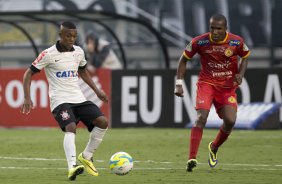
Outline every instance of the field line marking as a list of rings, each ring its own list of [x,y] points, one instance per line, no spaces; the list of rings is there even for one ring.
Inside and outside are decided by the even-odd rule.
[[[4,157],[0,156],[0,159],[13,160],[24,160],[41,161],[66,161],[66,159],[52,158],[34,158],[16,157]],[[235,164],[227,163],[222,163],[219,165],[234,166],[238,166],[255,167],[282,167],[282,164],[276,164],[272,165],[268,164],[247,164],[233,163]],[[167,162],[161,161],[146,160],[144,161],[133,161],[136,163],[149,163],[166,164],[172,164],[176,162],[172,162],[166,161]],[[98,162],[106,162],[103,160],[95,160]],[[197,164],[203,165],[207,165],[207,163],[199,163]]]
[[[48,168],[36,167],[0,167],[0,169],[7,169],[24,170],[67,170],[67,168],[56,168],[52,167]],[[252,170],[260,170],[269,171],[273,171],[282,170],[279,168],[246,168],[223,168],[219,170],[247,170],[245,171]],[[155,168],[146,168],[143,167],[139,168],[135,168],[132,170],[186,170],[185,167],[181,168],[161,168],[163,167]],[[109,170],[110,173],[110,169],[108,168],[96,168],[99,170]]]
[[[1,157],[0,155],[0,159],[6,159],[21,160],[28,160],[43,161],[58,161],[63,160],[64,161],[67,159],[59,159],[45,158],[32,158],[18,157]]]

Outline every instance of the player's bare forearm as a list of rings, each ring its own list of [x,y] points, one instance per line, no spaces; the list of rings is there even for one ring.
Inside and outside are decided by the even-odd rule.
[[[31,80],[32,76],[35,73],[29,68],[28,68],[25,73],[23,77],[23,83],[24,97],[24,101],[21,107],[21,108],[20,112],[24,114],[29,114],[32,108],[33,108],[33,104],[31,100],[30,93]]]
[[[183,81],[182,81],[184,77],[186,69],[186,65],[187,59],[182,55],[179,60],[177,71],[177,79],[175,87],[174,94],[179,97],[183,97],[183,90],[182,85]]]
[[[30,92],[31,80],[33,73],[29,67],[24,74],[23,79],[23,86],[24,94],[24,98],[30,98]]]
[[[246,71],[248,63],[248,59],[246,58],[242,58],[240,63],[239,70],[239,74],[243,77]]]
[[[182,55],[179,60],[177,71],[177,79],[183,79],[186,71],[186,67],[187,59]]]
[[[234,85],[240,85],[242,82],[242,80],[246,71],[248,63],[248,62],[247,58],[242,58],[240,62],[239,71],[239,73],[235,75],[234,81]]]
[[[85,68],[83,69],[79,69],[78,72],[83,81],[87,84],[88,84],[91,89],[93,89],[94,92],[97,93],[99,89],[97,87],[93,81],[87,69]]]
[[[82,69],[79,69],[78,72],[80,76],[83,80],[84,82],[88,84],[90,88],[94,91],[99,98],[100,99],[105,102],[107,103],[108,102],[108,98],[106,94],[101,90],[99,90],[93,81],[86,68]]]

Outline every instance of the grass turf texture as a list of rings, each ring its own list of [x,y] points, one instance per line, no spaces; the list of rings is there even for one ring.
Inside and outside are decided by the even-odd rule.
[[[150,183],[154,184],[167,183],[183,183],[204,184],[209,183],[224,184],[228,183],[237,184],[247,183],[264,184],[282,184],[282,130],[268,131],[249,131],[235,130],[232,134],[229,139],[220,149],[218,153],[219,164],[216,168],[210,169],[207,163],[208,155],[208,150],[207,145],[215,137],[217,130],[205,130],[198,154],[198,162],[200,163],[197,168],[193,173],[187,173],[185,169],[187,160],[187,148],[189,141],[190,129],[167,129],[142,128],[138,129],[110,129],[105,136],[104,140],[94,156],[94,163],[99,172],[99,177],[93,177],[85,173],[77,177],[76,184],[103,183],[126,183],[130,184],[137,183]],[[70,183],[67,178],[67,163],[66,163],[62,143],[64,134],[58,129],[44,129],[40,130],[36,129],[29,130],[13,129],[0,129],[0,139],[1,143],[0,154],[0,184],[28,184],[32,183],[45,184],[57,184]],[[109,166],[109,159],[116,151],[126,151],[132,156],[135,162],[133,170],[127,176],[118,176],[110,173]],[[81,152],[87,143],[89,134],[85,129],[79,129],[76,137],[77,155]],[[39,158],[37,161],[33,158]]]

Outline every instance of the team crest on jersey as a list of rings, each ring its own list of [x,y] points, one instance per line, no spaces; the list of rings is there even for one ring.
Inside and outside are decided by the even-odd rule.
[[[224,53],[225,53],[225,56],[230,57],[233,55],[233,52],[231,48],[227,48]]]
[[[246,44],[243,44],[243,51],[249,51],[249,49]]]
[[[231,103],[236,103],[236,98],[234,96],[230,96],[228,99],[228,102]]]
[[[66,111],[62,111],[61,115],[60,113],[61,116],[63,121],[68,120],[70,117],[69,113],[67,111],[66,109]]]
[[[186,50],[189,52],[193,51],[192,50],[192,41],[186,46]]]

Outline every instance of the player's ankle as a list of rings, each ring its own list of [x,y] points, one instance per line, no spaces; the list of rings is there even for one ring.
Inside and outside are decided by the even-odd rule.
[[[216,147],[215,148],[214,143],[211,144],[211,149],[213,153],[217,153],[218,149],[218,147]]]

